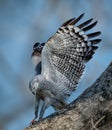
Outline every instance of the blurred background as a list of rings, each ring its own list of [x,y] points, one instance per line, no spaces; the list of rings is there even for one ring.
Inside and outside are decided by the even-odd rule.
[[[80,14],[84,12],[85,16],[82,21],[86,20],[92,17],[96,20],[98,20],[98,25],[92,30],[97,31],[101,30],[102,34],[100,38],[102,38],[102,41],[92,60],[88,64],[84,75],[81,81],[77,90],[71,96],[67,102],[71,102],[96,80],[105,69],[112,60],[112,16],[111,12],[112,6],[112,1],[110,0],[105,1],[105,0],[61,0],[4,0],[0,0],[0,130],[21,130],[28,126],[30,122],[34,116],[33,111],[34,113],[33,104],[33,96],[28,87],[29,82],[35,73],[34,67],[33,66],[31,60],[32,47],[35,42],[44,42],[57,31],[58,27],[64,22],[70,18],[79,16]],[[46,116],[53,112],[54,112],[53,108],[49,108],[44,115]]]

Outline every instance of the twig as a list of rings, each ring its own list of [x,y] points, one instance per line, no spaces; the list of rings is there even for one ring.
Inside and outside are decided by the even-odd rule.
[[[98,130],[97,126],[105,117],[105,115],[103,116],[94,124],[93,119],[91,119],[91,122],[92,126],[91,130],[95,130],[93,129]]]

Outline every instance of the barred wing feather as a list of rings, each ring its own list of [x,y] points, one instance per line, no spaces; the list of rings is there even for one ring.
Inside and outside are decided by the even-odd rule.
[[[50,81],[53,81],[59,89],[59,90],[63,91],[64,94],[69,96],[75,89],[83,73],[85,67],[85,63],[89,61],[92,57],[98,47],[97,44],[102,40],[100,39],[96,39],[96,36],[99,36],[101,32],[95,32],[90,34],[86,34],[86,30],[87,31],[93,28],[97,23],[97,21],[91,24],[89,23],[91,23],[93,19],[90,19],[77,26],[73,26],[80,20],[81,20],[84,15],[84,13],[77,18],[73,18],[64,23],[58,30],[47,42],[43,49],[42,54],[42,72],[45,78],[49,75],[47,79]],[[44,64],[45,61],[43,60],[47,60],[48,61]],[[44,58],[45,56],[46,58],[46,59]]]

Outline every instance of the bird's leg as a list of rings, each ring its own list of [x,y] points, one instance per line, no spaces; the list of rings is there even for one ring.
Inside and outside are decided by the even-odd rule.
[[[35,120],[38,116],[38,112],[40,99],[37,94],[36,96],[35,94],[34,105],[35,105],[34,108],[34,112],[35,116],[33,120],[32,120],[30,124],[33,125],[38,122]]]
[[[45,111],[47,107],[51,104],[51,101],[48,97],[46,98],[45,99],[41,109],[39,117],[39,121],[41,121],[43,117]]]
[[[36,94],[35,101],[35,109],[34,107],[35,112],[34,110],[35,118],[34,118],[35,120],[38,116],[38,112],[40,99]]]

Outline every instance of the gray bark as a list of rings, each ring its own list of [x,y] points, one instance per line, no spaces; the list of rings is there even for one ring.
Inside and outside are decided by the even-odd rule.
[[[59,114],[55,113],[46,118],[42,121],[37,124],[36,125],[27,127],[25,130],[112,130],[112,62],[111,62],[107,69],[103,72],[103,73],[95,82],[92,86],[85,90],[81,96],[80,96],[73,102],[64,110]]]

